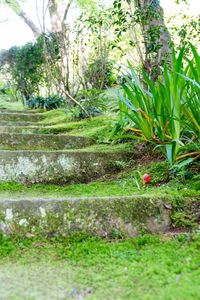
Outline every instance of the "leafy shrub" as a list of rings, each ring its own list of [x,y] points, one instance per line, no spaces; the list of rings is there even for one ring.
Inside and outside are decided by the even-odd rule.
[[[74,115],[75,118],[79,118],[82,119],[87,117],[88,116],[96,116],[102,112],[106,109],[106,106],[104,102],[104,97],[102,93],[102,90],[98,89],[93,89],[89,90],[80,90],[77,96],[77,99],[82,106],[87,112],[89,114],[87,114],[78,107],[73,108],[72,111]]]
[[[6,69],[11,75],[17,89],[26,100],[28,100],[38,94],[39,94],[40,88],[49,86],[50,82],[49,77],[47,73],[47,65],[46,55],[51,51],[53,54],[50,61],[48,67],[52,70],[57,61],[60,59],[59,50],[58,44],[56,38],[56,34],[41,35],[35,42],[29,42],[22,46],[18,47],[13,47],[8,50],[3,52],[0,56],[0,65]]]
[[[32,98],[26,101],[26,105],[31,109],[37,109],[39,108],[47,110],[56,109],[64,105],[65,101],[63,97],[56,95],[52,95],[54,96],[49,96],[45,98],[46,97],[39,96]]]
[[[117,79],[116,75],[114,73],[114,65],[113,61],[111,61],[104,57],[101,57],[94,60],[90,63],[89,63],[87,68],[84,74],[84,78],[85,82],[90,84],[92,87],[92,89],[103,89],[112,86],[115,82],[116,84]]]
[[[171,164],[175,163],[181,148],[187,144],[194,143],[194,139],[199,140],[200,124],[200,87],[199,83],[200,77],[200,57],[195,49],[191,44],[191,49],[193,53],[193,59],[187,63],[187,67],[184,67],[184,58],[185,50],[183,47],[177,56],[173,53],[172,69],[167,65],[164,66],[162,78],[158,79],[156,83],[152,82],[145,72],[143,72],[144,84],[142,84],[135,72],[133,66],[129,63],[130,73],[125,77],[126,81],[122,86],[125,95],[120,95],[121,102],[120,107],[122,118],[128,118],[131,128],[129,128],[129,133],[123,136],[140,140],[147,141],[165,147],[167,158]],[[198,157],[200,153],[195,151],[194,153],[185,154],[185,156],[194,154]]]

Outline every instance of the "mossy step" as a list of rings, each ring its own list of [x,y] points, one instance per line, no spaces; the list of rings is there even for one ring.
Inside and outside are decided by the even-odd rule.
[[[87,182],[100,177],[105,174],[119,170],[119,163],[128,161],[132,155],[129,151],[107,152],[89,149],[85,150],[48,151],[20,151],[18,150],[14,151],[0,150],[0,181],[11,181],[32,183],[39,182],[51,182],[55,183],[68,182]]]
[[[4,108],[6,109],[1,108],[0,111],[0,113],[9,113],[20,114],[24,114],[35,113],[33,114],[38,113],[40,113],[40,111],[28,109],[27,111],[27,109],[17,110],[8,109]]]
[[[19,126],[21,125],[17,126],[1,126],[0,124],[0,134],[6,133],[15,134],[19,133],[23,134],[28,133],[37,134],[41,133],[41,127],[37,126],[38,125],[34,126]]]
[[[55,150],[70,149],[86,147],[91,145],[94,144],[94,140],[87,138],[79,136],[54,135],[43,134],[39,135],[35,134],[16,134],[2,133],[4,134],[0,134],[0,149],[4,150],[8,149],[9,150],[35,150],[48,149]]]
[[[171,200],[166,196],[153,198],[148,196],[131,196],[129,197],[109,197],[95,198],[97,197],[83,198],[51,199],[31,199],[27,198],[21,199],[0,199],[0,230],[5,234],[25,235],[29,234],[38,235],[62,235],[67,236],[74,233],[81,232],[105,237],[111,235],[114,231],[124,235],[135,236],[143,232],[157,233],[164,232],[168,230],[171,224],[170,211],[167,207]]]
[[[22,126],[22,123],[19,124],[21,125],[14,126],[10,125],[6,126],[2,126],[0,121],[0,134],[7,133],[13,134],[18,133],[18,134],[29,133],[40,133],[41,131],[42,126],[32,125],[31,126],[27,125],[28,123]],[[33,124],[32,122],[31,124]]]
[[[23,122],[35,122],[42,121],[44,119],[44,115],[41,113],[21,113],[5,112],[1,112],[0,115],[0,121],[6,121]]]
[[[7,121],[0,121],[0,127],[10,127],[8,128],[13,127],[35,127],[35,126],[39,127],[43,127],[45,125],[37,125],[37,123],[33,122],[23,122]]]

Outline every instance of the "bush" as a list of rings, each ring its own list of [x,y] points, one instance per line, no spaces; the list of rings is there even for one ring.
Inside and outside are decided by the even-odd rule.
[[[93,89],[104,89],[111,86],[115,83],[116,83],[117,79],[116,75],[114,73],[114,62],[109,60],[108,59],[103,57],[104,58],[98,58],[91,62],[88,66],[84,74],[84,79],[87,84],[90,84]]]
[[[87,112],[87,114],[78,107],[73,108],[72,111],[74,115],[75,118],[82,119],[87,117],[88,116],[96,116],[101,113],[106,109],[106,107],[103,94],[102,95],[102,90],[98,89],[92,89],[90,90],[80,90],[77,96],[77,99],[82,106]]]
[[[32,98],[26,101],[26,105],[31,109],[37,109],[39,108],[47,110],[57,109],[58,108],[64,106],[65,102],[64,98],[60,96],[56,95],[52,95],[54,96],[49,96],[45,98],[46,97],[39,96]]]
[[[19,93],[27,100],[39,94],[41,87],[45,88],[49,86],[51,77],[49,75],[47,71],[50,67],[52,74],[55,65],[59,61],[60,57],[58,43],[56,35],[52,33],[47,35],[41,35],[37,40],[33,42],[29,42],[22,46],[18,47],[13,47],[8,50],[4,51],[0,56],[0,66],[5,68],[11,75],[16,88]],[[48,61],[48,69],[47,66],[47,52],[49,56],[49,52],[54,55],[51,56],[51,61]]]

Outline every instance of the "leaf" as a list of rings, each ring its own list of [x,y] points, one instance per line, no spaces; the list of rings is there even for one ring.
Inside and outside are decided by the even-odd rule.
[[[187,158],[189,159],[183,160],[183,161],[179,163],[174,165],[175,168],[177,169],[181,169],[186,166],[187,166],[193,162],[195,160],[191,158]]]

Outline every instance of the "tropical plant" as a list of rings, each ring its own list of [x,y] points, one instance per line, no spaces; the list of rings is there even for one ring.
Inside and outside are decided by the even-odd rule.
[[[26,101],[26,105],[31,109],[37,109],[41,108],[42,109],[49,110],[56,109],[64,105],[65,104],[65,100],[64,98],[57,95],[53,95],[45,98],[41,96],[38,96],[30,99]]]
[[[143,71],[144,82],[141,82],[130,62],[129,65],[130,73],[124,77],[126,81],[122,86],[125,95],[120,95],[121,102],[120,106],[121,114],[128,117],[131,127],[127,129],[128,133],[122,136],[145,141],[164,147],[166,151],[166,156],[171,164],[175,163],[181,147],[187,144],[194,142],[194,140],[199,138],[200,102],[199,94],[200,90],[199,79],[199,70],[200,57],[195,49],[191,44],[191,48],[194,58],[188,61],[185,57],[185,48],[181,49],[177,57],[173,51],[172,60],[172,68],[166,64],[163,69],[163,75],[155,83],[149,78],[147,74]]]
[[[87,115],[82,109],[81,111],[80,107],[75,106],[72,110],[75,118],[80,118],[82,119],[87,117],[96,116],[106,110],[107,107],[105,101],[106,103],[104,96],[101,89],[91,89],[89,90],[80,90],[77,96],[77,99],[81,105],[87,112]]]

